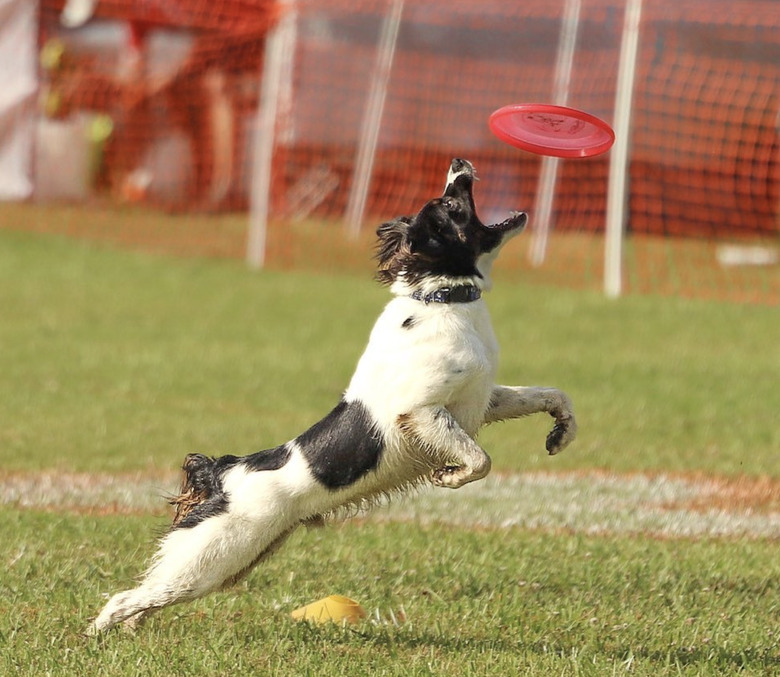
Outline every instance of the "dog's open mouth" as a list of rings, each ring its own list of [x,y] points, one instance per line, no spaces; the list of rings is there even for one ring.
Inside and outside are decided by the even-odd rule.
[[[527,213],[523,212],[512,212],[509,218],[497,224],[485,225],[485,229],[495,232],[504,233],[513,230],[521,231],[527,225],[528,217]]]

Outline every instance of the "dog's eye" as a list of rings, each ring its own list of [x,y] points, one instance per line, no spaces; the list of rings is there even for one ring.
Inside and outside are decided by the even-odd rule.
[[[444,198],[443,204],[450,214],[459,214],[462,210],[462,206],[460,202],[449,198]]]

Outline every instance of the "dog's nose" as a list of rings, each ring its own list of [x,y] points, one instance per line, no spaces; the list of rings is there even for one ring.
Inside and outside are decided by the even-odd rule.
[[[474,170],[472,163],[467,160],[459,158],[454,158],[451,163],[451,170],[455,173],[464,173],[473,174]]]

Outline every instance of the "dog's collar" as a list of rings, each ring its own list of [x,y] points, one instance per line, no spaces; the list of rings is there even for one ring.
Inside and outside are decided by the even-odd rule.
[[[475,301],[481,298],[481,290],[477,287],[473,285],[460,285],[451,287],[444,287],[425,294],[421,291],[417,290],[410,294],[410,298],[424,302],[426,305],[432,302],[445,304],[456,303],[467,303]]]

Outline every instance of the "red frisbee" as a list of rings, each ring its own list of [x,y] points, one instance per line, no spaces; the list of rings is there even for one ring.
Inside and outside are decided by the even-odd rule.
[[[518,148],[538,154],[567,158],[582,158],[598,155],[610,149],[615,139],[614,131],[606,122],[586,112],[568,107],[549,104],[513,104],[498,109],[490,116],[489,125],[492,132],[501,140]]]

